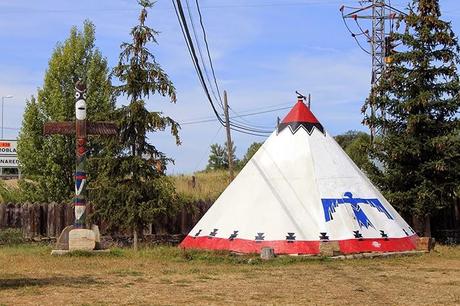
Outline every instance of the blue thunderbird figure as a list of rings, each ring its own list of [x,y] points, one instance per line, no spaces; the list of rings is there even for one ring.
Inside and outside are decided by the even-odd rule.
[[[361,229],[363,227],[367,228],[371,227],[375,228],[371,221],[362,209],[361,205],[365,204],[377,209],[380,212],[385,214],[387,218],[393,220],[393,218],[383,205],[377,198],[373,199],[353,198],[352,192],[345,192],[343,198],[331,199],[321,199],[322,203],[326,222],[333,220],[333,215],[336,211],[337,205],[350,205],[353,211],[355,217]]]

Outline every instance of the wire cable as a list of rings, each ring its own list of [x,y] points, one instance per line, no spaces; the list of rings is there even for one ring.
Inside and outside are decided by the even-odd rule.
[[[208,82],[212,94],[217,101],[218,99],[215,92],[213,87],[212,86],[211,80],[206,66],[201,46],[200,41],[199,41],[192,14],[189,2],[189,0],[186,0],[186,4],[189,18],[191,23],[191,27],[193,32],[193,34],[198,51],[204,71],[204,73]]]
[[[196,52],[184,12],[182,5],[180,0],[172,0],[175,12],[177,17],[190,55],[202,87],[217,119],[222,126],[228,126],[217,110],[204,77],[199,60],[197,56]],[[251,135],[264,137],[272,133],[272,130],[263,129],[239,122],[231,121],[229,119],[229,128],[238,132]],[[218,85],[212,63],[212,58],[209,51],[209,45],[207,42],[207,38],[205,38],[207,52],[208,54],[208,58],[211,64],[215,85],[218,90]],[[207,36],[202,18],[201,11],[199,11],[200,17],[200,23],[205,37]],[[186,0],[188,5],[189,13],[193,26],[192,16],[190,10],[189,2]],[[205,64],[202,55],[201,57],[203,68],[205,68]],[[197,43],[199,45],[195,29],[193,29]],[[218,91],[220,104],[223,106],[222,102],[220,99],[220,91]],[[197,7],[199,10],[199,3]]]
[[[184,14],[182,6],[180,0],[176,0],[178,5],[176,7],[176,1],[172,0],[176,15],[179,21],[185,41],[189,48],[189,52],[193,62],[200,81],[203,88],[214,113],[217,118],[221,124],[225,126],[225,124],[223,120],[220,116],[213,102],[208,89],[204,80],[203,73],[199,64],[198,60],[193,44],[187,24]]]
[[[217,81],[213,64],[211,55],[210,54],[209,43],[208,45],[207,35],[205,29],[202,15],[200,7],[199,2],[198,0],[195,0],[197,9],[199,16],[200,24],[202,29],[203,35],[204,40],[210,65],[212,74],[214,79],[214,81],[219,98],[221,104],[223,104],[221,95],[219,87]]]

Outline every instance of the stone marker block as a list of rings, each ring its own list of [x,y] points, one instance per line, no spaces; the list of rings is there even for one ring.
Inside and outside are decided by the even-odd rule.
[[[64,229],[57,240],[56,245],[56,249],[59,250],[69,250],[69,233],[74,227],[75,226],[71,225],[64,228]]]
[[[435,245],[435,239],[431,237],[418,237],[417,240],[417,249],[418,251],[422,251],[429,252],[434,249]]]
[[[262,247],[260,255],[261,259],[265,260],[269,260],[274,258],[275,256],[274,249],[270,247]]]
[[[340,247],[338,241],[320,241],[320,256],[329,257],[336,256],[341,254],[340,249]]]
[[[72,229],[69,233],[69,249],[70,251],[81,250],[90,251],[95,249],[96,243],[96,236],[95,232],[89,229]]]

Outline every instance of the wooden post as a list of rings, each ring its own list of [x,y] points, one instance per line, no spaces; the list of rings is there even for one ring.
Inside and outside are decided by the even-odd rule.
[[[6,217],[6,211],[7,209],[5,204],[1,203],[0,204],[0,229],[6,227],[7,227],[6,220],[5,215]]]
[[[265,260],[269,260],[274,258],[275,257],[275,253],[273,248],[269,247],[262,247],[260,255],[261,259]]]
[[[21,228],[22,226],[22,221],[21,217],[22,209],[22,205],[20,204],[15,204],[14,209],[14,227],[17,228]]]
[[[48,204],[47,216],[47,220],[46,235],[48,237],[53,238],[57,236],[55,224],[56,204],[53,202]]]
[[[32,215],[31,217],[32,204],[30,203],[25,203],[23,206],[23,231],[23,237],[27,239],[28,239],[32,238],[31,229]]]
[[[228,164],[229,173],[230,177],[230,181],[232,181],[234,177],[233,168],[233,163],[232,154],[231,149],[232,151],[232,145],[230,128],[230,124],[228,108],[227,92],[224,89],[224,112],[226,123],[227,146]]]

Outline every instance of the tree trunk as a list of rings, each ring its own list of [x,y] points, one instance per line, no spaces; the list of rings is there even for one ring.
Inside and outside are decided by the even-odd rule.
[[[431,222],[430,215],[428,214],[425,215],[424,230],[424,236],[427,237],[431,237]]]
[[[133,229],[133,249],[136,251],[138,251],[138,232],[137,227],[136,225]]]

